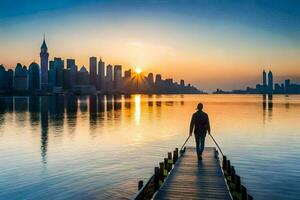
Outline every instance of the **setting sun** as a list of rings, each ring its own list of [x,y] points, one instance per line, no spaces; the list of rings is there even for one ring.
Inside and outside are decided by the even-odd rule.
[[[142,69],[140,68],[136,68],[135,71],[138,75],[139,74],[142,72]]]

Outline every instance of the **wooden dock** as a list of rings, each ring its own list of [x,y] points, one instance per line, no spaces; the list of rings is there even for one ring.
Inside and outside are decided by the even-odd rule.
[[[174,199],[199,199],[230,200],[232,199],[223,174],[218,156],[216,154],[216,149],[213,147],[206,147],[203,153],[203,160],[198,162],[197,158],[196,151],[194,147],[187,147],[185,153],[179,158],[170,174],[166,179],[164,183],[160,189],[159,189],[154,198],[155,200]]]
[[[247,189],[241,182],[241,177],[237,174],[234,166],[232,166],[230,161],[222,152],[218,145],[217,146],[222,156],[222,165],[219,159],[218,152],[215,147],[206,147],[203,153],[203,161],[197,161],[196,151],[194,147],[185,147],[180,150],[180,155],[178,148],[174,149],[172,157],[172,152],[168,152],[168,156],[164,158],[163,162],[159,162],[159,167],[154,167],[154,173],[144,185],[143,179],[138,182],[138,192],[134,195],[133,200],[148,200],[153,199],[157,200],[170,199],[201,199],[216,200],[220,199],[225,200],[253,200],[252,196],[248,194]]]

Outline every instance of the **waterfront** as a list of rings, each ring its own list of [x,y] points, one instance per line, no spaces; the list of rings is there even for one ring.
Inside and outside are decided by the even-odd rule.
[[[137,190],[137,182],[141,179],[147,180],[153,172],[153,168],[168,152],[181,145],[188,133],[190,117],[200,99],[204,104],[204,109],[210,116],[211,125],[213,134],[235,166],[243,181],[255,199],[296,199],[300,194],[297,189],[300,185],[300,176],[298,167],[300,163],[300,126],[298,122],[300,115],[300,96],[273,96],[272,100],[258,95],[133,95],[129,96],[88,96],[12,97],[0,97],[0,199],[79,199],[130,198]],[[213,146],[211,140],[207,137],[207,146]],[[193,141],[189,141],[189,145],[193,145]]]

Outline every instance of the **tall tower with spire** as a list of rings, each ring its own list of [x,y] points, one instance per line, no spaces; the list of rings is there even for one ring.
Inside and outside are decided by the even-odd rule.
[[[271,94],[273,93],[273,74],[271,70],[270,70],[268,74],[268,93]]]
[[[45,40],[45,36],[44,34],[43,41],[43,42],[41,46],[40,58],[41,74],[41,89],[43,90],[47,90],[48,88],[48,61],[49,55],[47,46]]]
[[[266,75],[266,71],[264,69],[263,72],[263,86],[266,87],[267,83]]]

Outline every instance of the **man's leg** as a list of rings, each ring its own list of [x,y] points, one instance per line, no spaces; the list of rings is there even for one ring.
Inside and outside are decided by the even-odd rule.
[[[201,150],[200,147],[201,149],[200,144],[200,135],[199,134],[195,134],[196,148],[196,149],[198,160],[199,160],[203,159],[201,157],[201,152],[200,154]]]
[[[200,155],[202,155],[203,151],[204,151],[205,143],[205,136],[201,136],[200,139],[201,144],[199,150]]]
[[[199,135],[195,134],[193,135],[195,135],[196,149],[197,155],[199,153],[200,149],[199,142],[200,144],[200,139]]]

